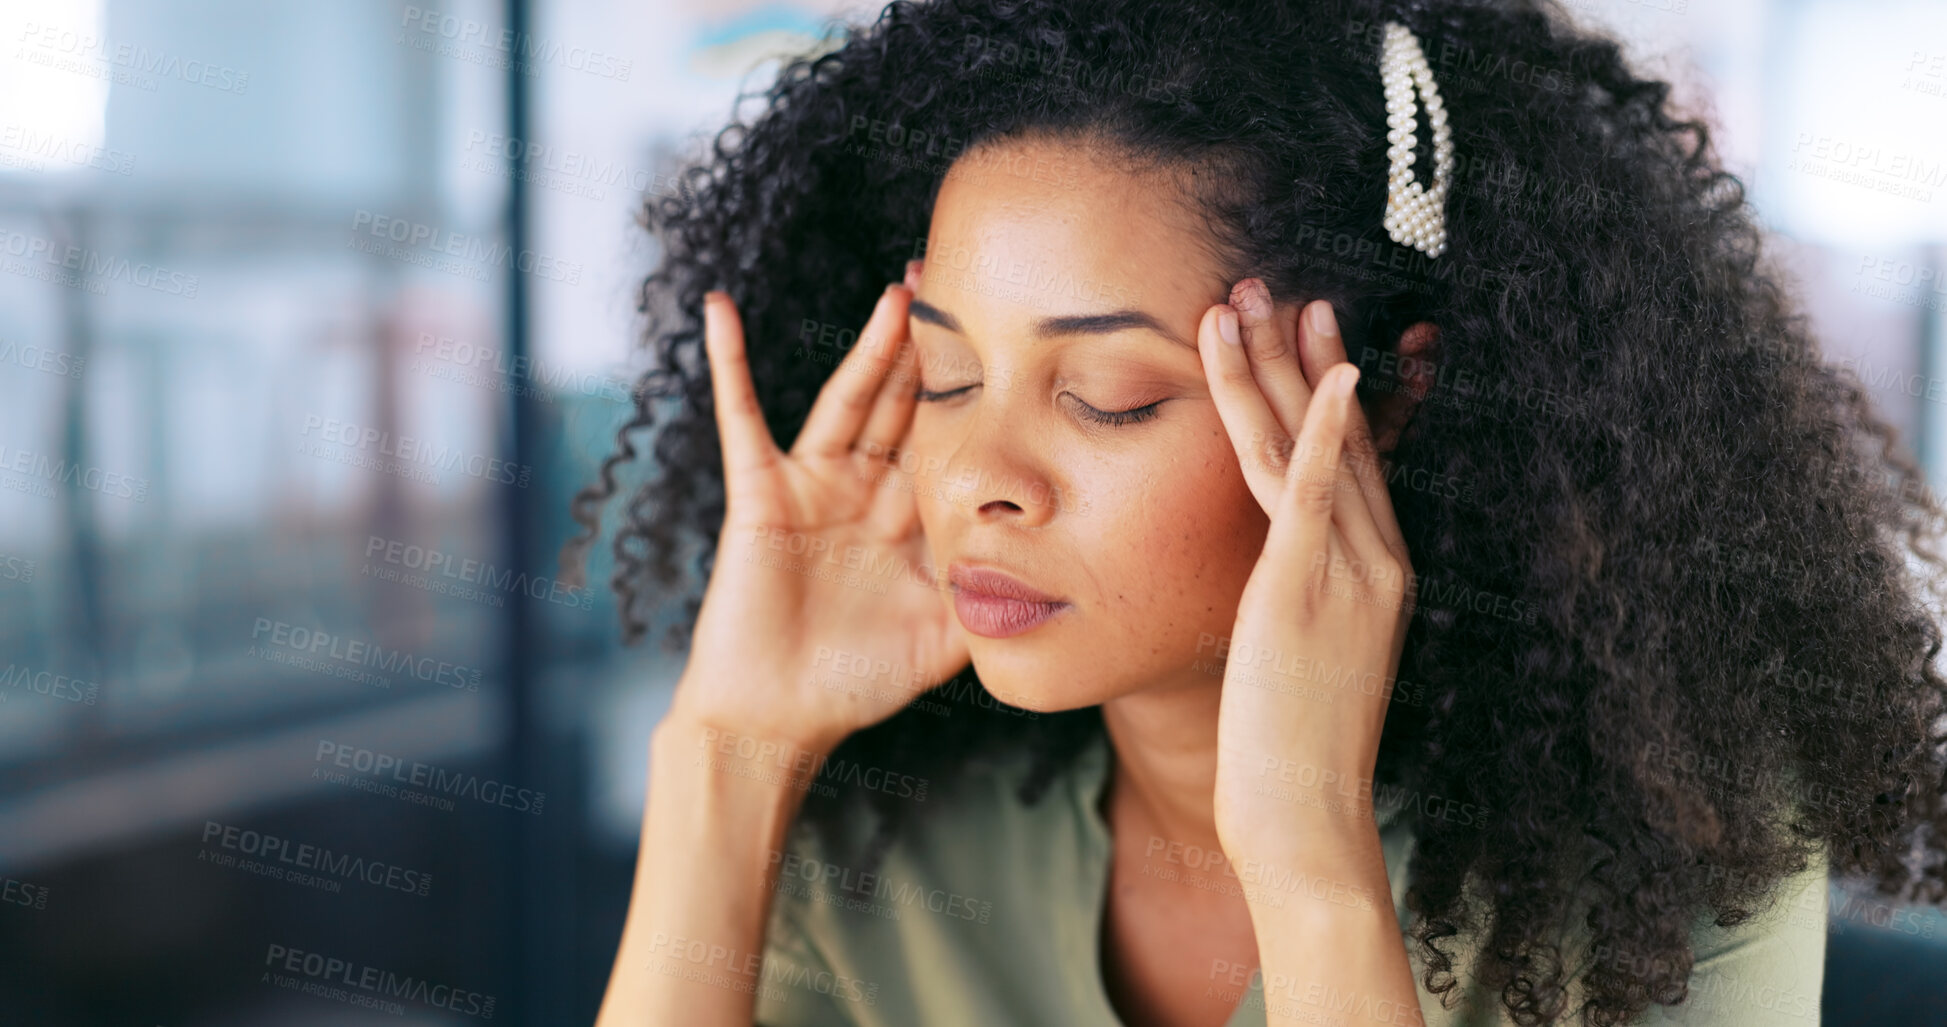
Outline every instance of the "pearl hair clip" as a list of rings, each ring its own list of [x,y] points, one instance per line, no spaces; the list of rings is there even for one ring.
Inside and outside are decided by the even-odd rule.
[[[1387,210],[1383,223],[1393,241],[1411,246],[1433,257],[1446,251],[1444,207],[1454,160],[1444,106],[1420,44],[1413,32],[1398,22],[1387,22],[1380,67],[1386,102],[1390,161]],[[1415,87],[1423,100],[1434,137],[1434,166],[1431,189],[1423,188],[1412,170],[1417,142]]]

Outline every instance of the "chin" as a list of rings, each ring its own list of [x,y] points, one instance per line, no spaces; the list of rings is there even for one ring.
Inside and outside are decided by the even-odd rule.
[[[982,658],[977,652],[971,662],[981,684],[991,697],[1012,706],[1039,713],[1056,713],[1093,706],[1124,693],[1095,675],[1088,674],[1085,669],[1051,668],[1041,661],[1023,660],[1019,656]]]

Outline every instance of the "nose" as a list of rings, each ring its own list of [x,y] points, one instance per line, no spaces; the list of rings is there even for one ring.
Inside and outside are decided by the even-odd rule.
[[[1035,451],[1032,433],[1022,429],[1019,416],[1008,414],[997,405],[983,403],[942,472],[937,484],[939,494],[974,523],[1009,523],[1026,529],[1047,524],[1064,505],[1063,491],[1047,473],[1046,455]]]

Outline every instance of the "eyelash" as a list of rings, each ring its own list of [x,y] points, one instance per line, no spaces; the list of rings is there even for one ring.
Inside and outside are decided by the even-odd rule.
[[[1124,411],[1100,411],[1077,398],[1084,411],[1084,417],[1096,423],[1108,426],[1117,427],[1148,421],[1156,416],[1162,401]],[[971,389],[971,385],[944,391],[933,391],[922,388],[916,390],[915,399],[919,402],[939,402]]]

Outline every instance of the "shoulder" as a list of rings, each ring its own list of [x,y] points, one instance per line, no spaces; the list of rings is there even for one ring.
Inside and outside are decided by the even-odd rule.
[[[1685,999],[1673,1005],[1651,1004],[1631,1027],[1746,1027],[1752,1025],[1815,1027],[1819,1022],[1827,927],[1828,876],[1826,859],[1817,854],[1802,871],[1779,882],[1771,904],[1747,920],[1734,926],[1718,926],[1706,910],[1690,929],[1692,960]],[[1422,993],[1430,1024],[1500,1025],[1510,1023],[1496,993],[1475,982],[1456,1011],[1439,1010],[1437,1003]],[[1658,969],[1649,962],[1590,943],[1586,932],[1578,932],[1565,943],[1565,957],[1588,972],[1605,970],[1643,976]],[[1455,967],[1468,979],[1475,950],[1473,940],[1462,938]],[[1409,939],[1409,951],[1419,972],[1418,948]]]
[[[1682,1025],[1689,1027],[1745,1027],[1750,1024],[1801,1027],[1818,1024],[1818,1000],[1824,979],[1828,874],[1824,854],[1814,854],[1803,870],[1780,881],[1770,904],[1737,926],[1717,926],[1708,911],[1700,915],[1690,930],[1690,985],[1683,1000],[1672,1006],[1649,1006],[1631,1027]],[[1429,1025],[1499,1025],[1510,1022],[1496,993],[1474,981],[1456,1009],[1445,1009],[1421,989],[1421,1002]],[[1380,832],[1402,933],[1413,923],[1406,907],[1407,868],[1416,844],[1409,817],[1392,821]],[[1586,970],[1616,970],[1645,975],[1658,967],[1591,942],[1586,932],[1575,932],[1563,942],[1563,957]],[[1479,940],[1464,933],[1442,946],[1450,950],[1463,983],[1470,978]],[[1408,950],[1416,975],[1423,970],[1417,944],[1408,932]]]
[[[1770,908],[1734,927],[1719,927],[1705,919],[1692,932],[1694,959],[1686,1001],[1674,1006],[1652,1006],[1644,1024],[1725,1025],[1815,1025],[1819,1022],[1825,951],[1828,928],[1828,865],[1822,855],[1812,859],[1805,870],[1783,881]]]

